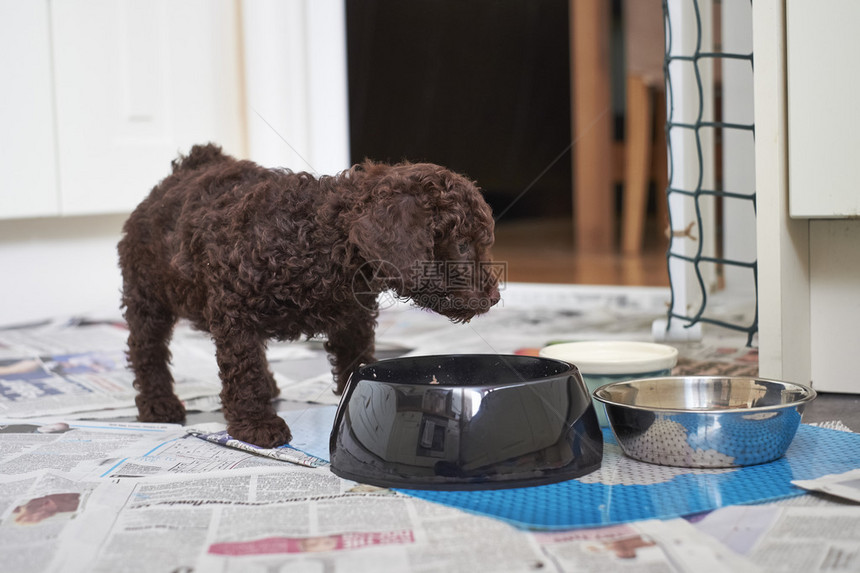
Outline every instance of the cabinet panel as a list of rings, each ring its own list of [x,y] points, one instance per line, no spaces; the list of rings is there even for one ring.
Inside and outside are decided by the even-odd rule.
[[[860,109],[857,105],[857,94],[860,89],[860,60],[857,56],[856,26],[860,18],[860,4],[854,0],[832,0],[822,3],[805,0],[788,0],[786,4],[789,182],[790,214],[794,217],[860,217],[860,193],[857,182],[860,177]]]
[[[59,211],[54,133],[54,114],[52,96],[50,33],[47,0],[22,2],[18,0],[0,0],[0,73],[3,77],[0,115],[0,218],[32,217],[56,215]]]
[[[823,220],[810,222],[809,250],[810,260],[810,317],[812,377],[816,390],[835,392],[860,393],[860,381],[857,376],[858,325],[860,321],[860,266],[860,220]]]
[[[194,0],[136,2],[129,0],[56,0],[52,8],[53,49],[57,102],[57,127],[62,215],[120,212],[131,210],[168,171],[170,161],[195,142],[213,141],[221,143],[228,152],[243,154],[236,6],[228,0],[213,2]]]

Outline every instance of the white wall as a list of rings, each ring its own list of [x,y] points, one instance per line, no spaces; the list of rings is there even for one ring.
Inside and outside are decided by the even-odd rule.
[[[333,174],[350,167],[348,118],[347,72],[345,7],[343,0],[245,0],[242,4],[242,20],[244,43],[245,92],[249,158],[263,165],[273,167],[287,167],[296,171],[306,171],[320,175]]]
[[[249,130],[247,156],[261,163],[331,174],[349,166],[346,78],[345,11],[343,0],[262,1],[219,5],[228,22],[241,23],[242,31],[220,26],[220,41],[234,45],[220,48],[242,54],[244,111],[238,105],[235,112]],[[48,195],[55,198],[57,181],[50,169],[55,166],[51,145],[41,143],[28,147],[40,161],[12,171],[23,174],[24,185],[10,186],[6,176],[0,183],[0,191],[8,190],[8,201],[0,201],[0,326],[86,312],[119,315],[121,277],[117,263],[116,246],[126,214],[12,219],[29,215],[13,209],[23,198],[33,197],[42,178]],[[312,166],[295,161],[283,139],[287,139]],[[0,16],[8,16],[17,2],[0,2]],[[6,135],[4,143],[14,150],[16,139]],[[180,10],[193,4],[173,2],[172,9]],[[148,181],[133,188],[144,190],[158,181]],[[157,173],[167,175],[170,166],[166,161]],[[46,14],[39,13],[38,24],[46,27]],[[0,59],[0,74],[7,68],[7,61]],[[22,133],[31,137],[33,130],[25,125]],[[183,86],[171,81],[171,88],[181,90]],[[231,15],[235,5],[239,18]]]
[[[80,217],[6,220],[0,221],[0,325],[18,324],[51,317],[90,312],[105,316],[119,316],[119,296],[121,284],[116,249],[125,215],[101,215]]]

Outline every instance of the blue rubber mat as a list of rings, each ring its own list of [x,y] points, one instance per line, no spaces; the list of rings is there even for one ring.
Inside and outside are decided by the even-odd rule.
[[[784,457],[766,464],[721,470],[673,468],[639,462],[624,456],[609,430],[604,430],[605,446],[603,464],[600,470],[581,478],[551,485],[501,490],[463,491],[398,490],[409,495],[502,520],[524,529],[547,530],[600,526],[654,518],[670,518],[702,512],[725,506],[772,500],[804,494],[805,490],[790,484],[791,480],[810,479],[860,468],[860,435],[802,425]]]
[[[801,424],[785,456],[771,463],[728,469],[692,469],[663,466],[636,461],[623,454],[609,429],[604,429],[605,446],[602,468],[575,480],[542,486],[499,490],[465,491],[397,490],[406,494],[508,522],[520,528],[536,530],[558,530],[608,525],[655,518],[671,518],[703,512],[725,506],[759,502],[801,495],[807,491],[790,484],[791,480],[810,479],[860,468],[860,435]],[[305,436],[306,442],[293,442],[296,447],[319,457],[328,459],[328,446],[324,430],[331,427],[335,409],[331,407],[314,412],[291,412],[286,416],[296,436]]]

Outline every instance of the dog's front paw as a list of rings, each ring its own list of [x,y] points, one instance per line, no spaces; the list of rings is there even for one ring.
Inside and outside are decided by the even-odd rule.
[[[185,408],[179,399],[174,394],[150,395],[138,394],[135,399],[139,414],[137,419],[141,422],[168,423],[180,423],[184,421],[186,416],[186,412]]]
[[[252,423],[248,422],[237,422],[229,424],[227,430],[231,436],[244,442],[267,448],[277,447],[288,443],[291,439],[291,433],[289,428],[285,421],[279,417],[276,416]]]

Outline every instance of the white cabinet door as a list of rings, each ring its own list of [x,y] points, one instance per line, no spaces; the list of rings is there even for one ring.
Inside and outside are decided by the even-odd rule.
[[[860,108],[857,104],[857,94],[860,89],[860,47],[856,35],[857,24],[860,20],[860,3],[855,0],[829,0],[825,2],[811,2],[807,0],[788,0],[786,4],[789,181],[790,211],[792,217],[860,217]]]
[[[244,155],[237,8],[232,1],[180,0],[55,0],[51,9],[61,201],[60,212],[65,215],[129,212],[170,169],[170,161],[194,143],[212,141],[222,144],[228,152]]]
[[[47,0],[26,1],[14,0],[0,0],[0,101],[0,218],[32,217],[58,215],[59,209],[54,132],[54,113],[52,95],[50,36]]]

